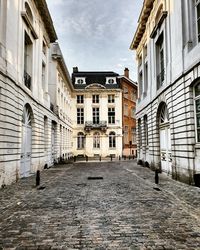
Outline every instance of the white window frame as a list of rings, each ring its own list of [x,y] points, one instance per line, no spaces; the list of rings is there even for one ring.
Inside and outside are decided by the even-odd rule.
[[[109,133],[109,148],[111,149],[115,149],[116,147],[116,133],[112,131],[112,132]]]
[[[77,96],[76,100],[77,98],[77,104],[84,104],[84,95],[77,95],[76,98]]]
[[[108,94],[108,103],[115,103],[115,95],[113,94]]]
[[[106,77],[106,84],[117,84],[116,79],[116,77]],[[112,83],[108,81],[110,81],[113,80],[113,82]]]
[[[85,85],[86,84],[85,77],[76,77],[75,80],[75,84],[80,85]],[[82,82],[83,83],[80,82],[81,80]]]
[[[84,133],[80,132],[77,134],[77,149],[79,149],[80,150],[85,148],[85,137]]]
[[[100,122],[100,111],[99,107],[93,107],[92,110],[92,114],[93,124],[99,124]]]
[[[84,108],[77,108],[77,124],[81,125],[84,124]]]
[[[100,133],[99,132],[95,132],[93,135],[93,148],[96,149],[100,149]]]
[[[194,101],[194,105],[195,121],[195,129],[196,143],[200,144],[200,135],[199,137],[199,141],[198,138],[198,127],[197,116],[196,103],[199,99],[200,102],[200,95],[196,96],[195,95],[195,87],[198,85],[200,85],[200,82],[198,82],[198,83],[194,85],[193,90]],[[199,127],[199,135],[200,133],[200,125]],[[200,117],[200,113],[199,111],[199,115]]]
[[[96,95],[92,95],[92,103],[95,104],[99,104],[100,100],[100,98],[98,94]]]
[[[198,4],[200,8],[200,0],[195,0],[195,16],[196,30],[197,43],[200,43],[200,30],[198,30],[198,22],[200,22],[200,15],[198,19],[198,17],[197,13],[198,13],[197,9],[198,11]]]
[[[116,119],[116,115],[115,108],[113,107],[109,107],[108,110],[108,124],[115,124],[116,120],[114,119]],[[109,115],[109,112],[114,112],[114,115]]]

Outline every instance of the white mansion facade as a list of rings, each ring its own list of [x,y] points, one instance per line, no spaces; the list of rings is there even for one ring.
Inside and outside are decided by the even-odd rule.
[[[136,32],[130,48],[136,50],[138,65],[139,99],[137,105],[137,111],[138,159],[147,165],[149,164],[153,169],[158,168],[171,175],[175,179],[181,180],[189,183],[193,183],[195,178],[200,172],[200,1],[182,0],[183,1],[171,0],[144,0],[143,7],[140,15]]]
[[[58,44],[56,43],[57,37],[45,0],[36,1],[28,0],[4,0],[0,2],[0,112],[0,187],[27,176],[39,169],[50,166],[61,159],[66,159],[72,156],[72,120],[70,116],[71,112],[72,87],[70,77],[66,67]]]
[[[73,141],[73,151],[75,156],[81,155],[91,157],[107,157],[109,156],[118,157],[122,155],[122,91],[120,88],[119,75],[113,72],[80,72],[75,67],[72,76],[72,82],[74,87],[73,100],[74,100],[73,107],[74,120]]]

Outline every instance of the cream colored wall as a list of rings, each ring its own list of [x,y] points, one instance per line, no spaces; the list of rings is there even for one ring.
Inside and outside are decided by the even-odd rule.
[[[121,90],[99,90],[93,91],[86,90],[88,91],[76,91],[73,96],[73,122],[74,126],[73,139],[73,147],[74,155],[80,155],[82,154],[91,157],[97,154],[103,157],[109,156],[111,154],[115,154],[117,157],[122,155],[122,94]],[[77,107],[84,107],[84,121],[92,121],[92,107],[100,107],[100,121],[107,121],[107,128],[106,132],[102,132],[97,129],[91,130],[90,133],[85,133],[84,128],[84,124],[79,126],[76,122],[76,111]],[[83,132],[86,136],[86,142],[85,149],[81,150],[77,150],[77,136],[78,132]],[[108,107],[115,107],[115,117],[116,123],[113,125],[108,124]],[[108,135],[112,131],[116,133],[116,149],[109,149],[109,139]],[[96,132],[100,132],[100,149],[93,149],[93,134]],[[76,104],[76,95],[84,93],[84,104]],[[99,104],[92,104],[92,94],[100,94],[100,100]],[[115,104],[108,104],[108,94],[115,94]]]

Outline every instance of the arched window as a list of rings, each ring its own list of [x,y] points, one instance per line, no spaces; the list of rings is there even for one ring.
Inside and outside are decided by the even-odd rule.
[[[115,132],[110,132],[109,135],[109,148],[115,148],[116,146],[116,136]]]
[[[83,149],[85,146],[85,137],[83,133],[81,132],[79,132],[77,136],[77,148],[79,149]]]
[[[142,139],[141,126],[141,119],[138,119],[138,143],[141,148],[142,145]]]
[[[25,3],[25,7],[26,13],[29,18],[29,19],[33,25],[33,17],[31,9],[28,3],[26,1]]]
[[[32,124],[32,111],[29,105],[27,104],[26,104],[23,111],[22,119],[22,123],[26,126],[31,126]]]
[[[160,125],[164,124],[169,123],[169,117],[167,108],[166,104],[163,104],[160,111],[159,123]]]
[[[100,134],[97,132],[95,132],[93,136],[93,148],[100,148]]]
[[[196,134],[197,142],[200,142],[200,83],[199,83],[197,84],[196,84],[194,88],[195,104],[196,120]]]
[[[144,117],[144,127],[145,141],[145,145],[148,146],[148,119],[146,114]]]

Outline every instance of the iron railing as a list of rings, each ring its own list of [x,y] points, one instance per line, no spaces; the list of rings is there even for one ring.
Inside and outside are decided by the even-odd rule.
[[[163,69],[157,76],[157,90],[162,86],[165,78],[165,70]]]
[[[94,123],[91,121],[86,121],[85,124],[85,130],[88,131],[92,130],[93,129],[99,129],[103,131],[105,131],[107,128],[107,121],[99,121],[99,123]]]
[[[24,82],[25,86],[29,89],[31,89],[31,77],[25,70],[24,73]]]

